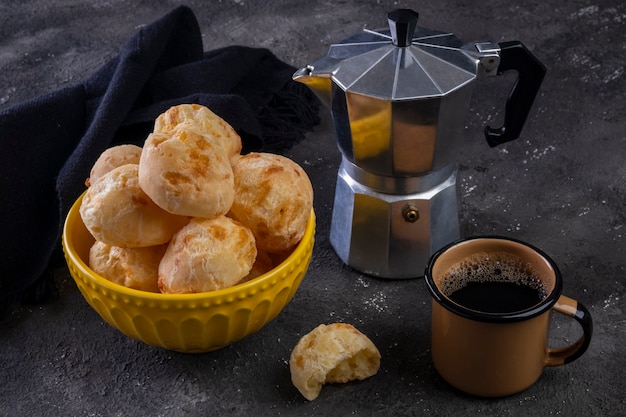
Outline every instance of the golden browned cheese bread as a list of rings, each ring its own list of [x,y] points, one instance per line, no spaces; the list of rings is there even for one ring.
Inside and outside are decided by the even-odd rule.
[[[186,130],[194,130],[202,134],[206,134],[216,138],[225,150],[231,164],[235,163],[240,155],[242,147],[242,142],[240,137],[234,129],[225,121],[206,107],[198,104],[181,104],[170,108],[156,118],[153,131],[164,133],[170,132],[181,127]]]
[[[164,293],[196,293],[217,290],[235,285],[249,273],[255,261],[257,252],[253,235],[250,230],[238,222],[225,216],[221,216],[210,219],[195,218],[174,235],[162,259],[159,267],[158,280],[159,289]]]
[[[306,399],[313,400],[317,398],[323,385],[327,383],[343,383],[354,380],[362,380],[374,375],[378,372],[380,365],[380,353],[372,341],[366,336],[350,324],[340,323],[334,323],[327,325],[320,325],[301,338],[291,353],[289,363],[292,381],[294,385]]]
[[[114,146],[105,150],[99,157],[94,164],[90,172],[90,176],[87,180],[86,185],[88,186],[96,182],[98,178],[117,167],[128,164],[138,164],[139,162],[142,149],[138,146],[130,144],[125,144],[123,145]]]
[[[159,292],[157,283],[158,277],[158,267],[167,247],[166,244],[155,246],[135,248],[123,248],[109,245],[100,241],[96,241],[90,249],[89,256],[89,265],[92,270],[103,277],[111,281],[126,287],[144,291],[155,292]]]
[[[269,153],[251,153],[241,157],[233,167],[235,179],[235,197],[231,210],[232,215],[252,230],[259,248],[272,253],[285,251],[295,246],[302,238],[313,207],[313,188],[307,175],[300,165],[286,157]]]
[[[232,168],[221,145],[213,136],[200,134],[195,131],[180,128],[166,133],[151,133],[144,143],[139,165],[139,184],[146,193],[155,203],[168,212],[179,215],[210,218],[219,216],[228,212],[234,199],[234,180]]]
[[[113,169],[101,177],[87,189],[81,203],[79,211],[84,224],[95,239],[114,246],[127,247],[142,247],[160,245],[168,242],[174,233],[187,223],[188,218],[171,214],[157,206],[144,192],[139,185],[138,178],[138,164],[128,164]]]

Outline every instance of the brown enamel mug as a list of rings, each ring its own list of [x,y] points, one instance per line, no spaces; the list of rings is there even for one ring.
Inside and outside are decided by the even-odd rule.
[[[545,367],[564,365],[580,357],[589,345],[593,329],[592,319],[587,309],[579,302],[562,294],[562,277],[556,265],[545,253],[526,243],[513,239],[494,236],[464,238],[444,247],[431,256],[425,271],[425,279],[432,297],[431,347],[433,364],[440,375],[451,385],[469,394],[488,397],[506,396],[525,390],[537,380]],[[568,346],[553,348],[549,346],[549,321],[552,310],[577,320],[582,328],[582,334],[576,342]]]

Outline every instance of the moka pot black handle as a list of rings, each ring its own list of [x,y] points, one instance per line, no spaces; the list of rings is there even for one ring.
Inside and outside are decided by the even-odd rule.
[[[509,70],[517,70],[518,76],[508,96],[505,107],[504,123],[500,128],[485,127],[485,136],[489,145],[493,147],[518,138],[529,114],[546,72],[545,66],[519,41],[499,42],[500,52],[500,63],[497,70],[498,76]]]

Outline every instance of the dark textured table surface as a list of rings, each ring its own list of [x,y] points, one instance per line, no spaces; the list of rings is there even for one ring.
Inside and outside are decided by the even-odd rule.
[[[466,118],[465,143],[459,157],[460,218],[463,235],[498,234],[524,239],[542,248],[557,261],[565,278],[564,293],[588,306],[596,327],[589,351],[580,359],[563,367],[546,369],[539,381],[523,393],[497,400],[473,398],[454,391],[441,380],[431,364],[429,345],[430,299],[422,279],[395,281],[364,276],[343,265],[327,242],[339,156],[328,115],[324,111],[321,124],[287,154],[303,166],[313,182],[318,220],[317,239],[311,267],[294,299],[276,319],[259,332],[224,349],[206,354],[183,354],[151,347],[129,339],[107,325],[83,300],[65,267],[56,272],[60,298],[48,304],[24,306],[3,322],[0,331],[0,415],[23,416],[343,415],[524,416],[617,416],[626,414],[626,303],[625,298],[626,110],[624,65],[626,61],[626,5],[621,0],[517,1],[466,2],[451,0],[432,2],[354,0],[305,2],[224,0],[211,2],[192,0],[186,2],[199,18],[205,50],[233,44],[266,47],[297,68],[325,55],[330,44],[362,29],[386,26],[386,12],[402,6],[420,11],[420,26],[453,32],[462,40],[521,40],[549,69],[521,138],[509,144],[490,149],[482,137],[482,125],[500,121],[509,78],[479,80]],[[13,0],[0,3],[0,109],[81,81],[116,54],[122,44],[140,28],[174,8],[179,1],[75,1]],[[308,403],[290,383],[288,356],[299,338],[318,324],[337,321],[352,323],[370,337],[382,351],[380,373],[365,381],[324,387],[319,398]],[[555,344],[572,342],[579,330],[573,321],[554,318],[552,337]]]

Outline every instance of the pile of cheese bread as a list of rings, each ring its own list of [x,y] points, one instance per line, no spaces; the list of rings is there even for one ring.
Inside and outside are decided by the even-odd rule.
[[[89,266],[98,274],[121,285],[140,290],[168,293],[195,293],[222,289],[255,277],[268,271],[289,254],[302,238],[312,211],[313,193],[311,182],[302,167],[287,157],[268,153],[251,153],[241,156],[241,138],[230,125],[206,107],[194,104],[183,104],[168,109],[155,120],[154,128],[141,147],[133,145],[121,145],[106,149],[94,164],[86,183],[88,187],[80,205],[80,214],[84,224],[96,240],[89,253]]]

